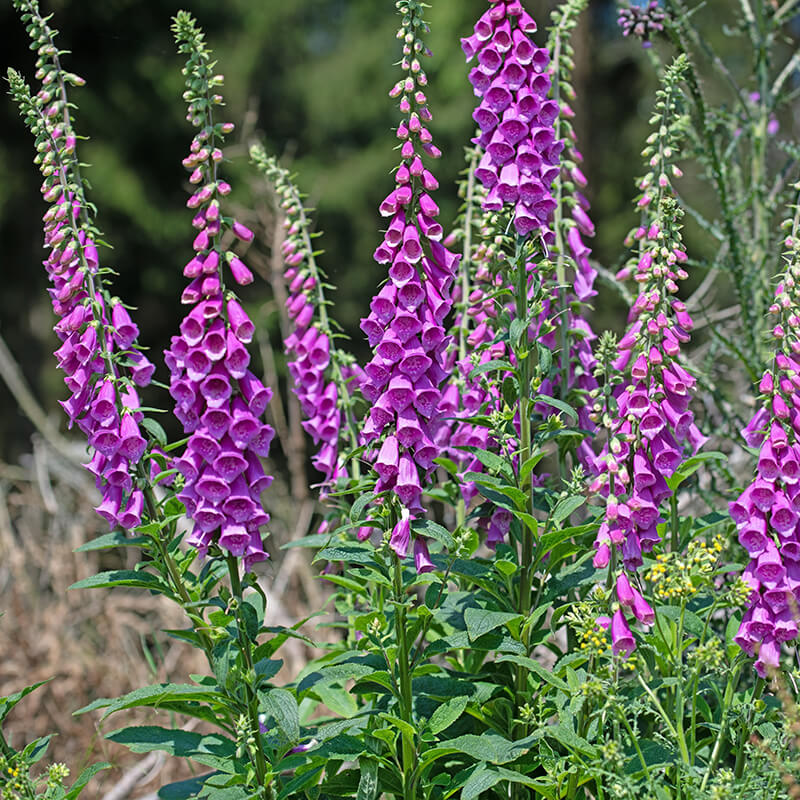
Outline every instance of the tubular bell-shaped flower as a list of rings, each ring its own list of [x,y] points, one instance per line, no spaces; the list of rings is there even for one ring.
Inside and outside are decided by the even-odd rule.
[[[375,251],[376,262],[389,265],[389,279],[370,303],[370,314],[360,322],[375,355],[365,367],[366,378],[360,388],[372,407],[361,434],[365,442],[378,446],[382,437],[396,437],[399,448],[398,471],[379,476],[377,491],[393,489],[402,504],[412,512],[421,512],[421,484],[434,467],[433,460],[439,453],[434,441],[441,416],[439,387],[446,376],[443,357],[448,341],[443,323],[451,307],[450,290],[459,258],[440,243],[442,231],[437,219],[439,210],[431,194],[439,185],[425,164],[424,157],[437,158],[440,154],[426,125],[431,119],[424,90],[428,80],[418,58],[429,53],[418,34],[427,27],[422,19],[423,5],[415,0],[402,0],[397,4],[403,20],[397,37],[403,40],[402,68],[406,74],[393,88],[389,95],[398,99],[403,117],[397,129],[402,162],[397,167],[395,188],[381,204],[380,213],[389,220],[382,244]],[[417,546],[418,564],[429,570],[425,554]]]
[[[86,468],[94,475],[103,500],[95,510],[113,526],[133,529],[141,523],[145,497],[136,480],[147,443],[139,427],[143,417],[136,388],[148,385],[155,369],[135,344],[139,330],[118,298],[111,297],[100,263],[97,244],[100,234],[92,220],[92,206],[87,200],[76,149],[77,138],[67,96],[67,86],[83,86],[84,80],[62,68],[54,39],[56,33],[41,15],[36,0],[14,0],[38,54],[36,75],[42,82],[42,88],[34,97],[19,74],[9,69],[10,88],[37,143],[36,160],[44,177],[41,192],[50,209],[44,215],[45,245],[50,251],[44,265],[52,286],[48,289],[54,311],[60,318],[54,329],[61,343],[55,354],[71,396],[61,403],[69,418],[69,428],[75,423],[84,432],[93,451]]]
[[[558,104],[547,98],[551,83],[548,73],[550,54],[546,49],[536,47],[529,38],[537,29],[536,23],[519,2],[500,2],[489,0],[489,7],[475,25],[473,35],[461,41],[467,60],[478,59],[469,76],[475,94],[481,101],[473,116],[482,133],[474,140],[485,152],[475,173],[488,192],[483,205],[488,210],[499,210],[506,203],[514,205],[514,226],[520,235],[525,236],[538,230],[547,234],[556,202],[550,189],[559,169],[559,157],[564,143],[556,140],[553,123],[559,113]]]
[[[595,462],[596,476],[590,488],[606,497],[605,514],[595,542],[595,567],[617,566],[617,551],[626,570],[636,570],[642,563],[642,553],[651,550],[660,537],[656,527],[662,520],[658,506],[672,494],[666,482],[679,466],[687,451],[694,452],[706,441],[694,423],[689,404],[696,380],[680,363],[680,347],[688,342],[692,321],[683,302],[676,298],[679,280],[688,277],[682,265],[687,258],[682,245],[679,222],[682,213],[671,191],[671,177],[681,173],[670,161],[681,134],[683,122],[679,106],[679,83],[687,65],[681,56],[666,71],[663,88],[658,91],[656,109],[661,128],[647,140],[651,171],[638,183],[642,193],[636,203],[646,218],[630,240],[639,242],[639,252],[619,274],[620,279],[633,274],[641,289],[630,311],[628,329],[617,350],[607,336],[597,351],[613,393],[606,395],[607,408],[598,401],[594,407],[594,418],[607,426],[609,439]]]
[[[781,643],[797,639],[800,620],[800,466],[800,358],[800,207],[796,207],[789,234],[785,240],[787,266],[779,281],[770,313],[774,318],[773,332],[775,351],[773,362],[764,373],[759,385],[763,400],[743,433],[747,444],[760,450],[754,480],[730,506],[730,514],[737,526],[739,543],[748,551],[750,562],[744,576],[751,589],[749,604],[735,639],[748,654],[757,656],[755,668],[761,678],[778,666]]]
[[[252,282],[252,275],[234,252],[223,249],[222,234],[229,231],[239,240],[249,242],[254,236],[243,224],[223,215],[219,201],[230,192],[230,186],[218,174],[224,138],[234,125],[214,121],[213,109],[223,103],[218,91],[223,78],[212,73],[213,63],[203,35],[190,15],[179,11],[172,26],[180,52],[189,56],[185,70],[189,122],[198,129],[183,165],[191,171],[190,182],[198,187],[186,204],[196,212],[192,223],[198,231],[193,246],[195,254],[183,271],[191,281],[182,294],[182,302],[192,307],[165,355],[171,374],[170,391],[176,402],[175,412],[189,438],[184,454],[176,463],[186,481],[179,496],[196,526],[187,541],[204,554],[213,543],[244,561],[246,571],[255,562],[266,558],[260,528],[270,519],[261,506],[260,495],[270,482],[260,459],[267,456],[274,430],[260,421],[272,394],[249,369],[250,357],[246,346],[251,342],[255,327],[231,290],[226,287],[227,270],[240,285]]]
[[[268,156],[259,144],[250,149],[251,159],[273,186],[283,213],[286,233],[281,249],[286,268],[284,275],[288,289],[287,308],[292,329],[284,343],[289,358],[288,367],[305,419],[301,424],[320,448],[311,461],[325,477],[325,487],[330,486],[344,471],[339,458],[340,438],[347,436],[353,449],[358,446],[349,382],[355,379],[350,373],[351,356],[344,354],[336,345],[328,313],[324,290],[325,277],[316,262],[309,222],[301,194],[292,181],[288,171],[280,167],[274,158]]]

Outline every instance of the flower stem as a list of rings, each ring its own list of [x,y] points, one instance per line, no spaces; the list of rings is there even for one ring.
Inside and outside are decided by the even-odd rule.
[[[410,662],[410,651],[406,628],[407,620],[403,586],[402,567],[399,557],[394,553],[393,587],[394,591],[396,632],[398,648],[399,698],[400,718],[410,726],[413,726],[413,701]],[[415,800],[416,748],[413,737],[406,729],[401,732],[402,746],[402,783],[403,789],[402,800]]]

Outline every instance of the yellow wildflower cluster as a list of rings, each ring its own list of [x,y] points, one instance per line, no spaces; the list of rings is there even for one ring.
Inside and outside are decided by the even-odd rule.
[[[702,586],[710,584],[714,569],[723,550],[724,538],[718,534],[709,542],[695,540],[690,543],[686,554],[673,552],[656,555],[656,562],[645,574],[645,579],[654,584],[654,595],[663,600],[669,600],[693,597]]]
[[[23,796],[22,792],[26,785],[25,776],[17,766],[7,766],[3,771],[2,777],[0,777],[0,797],[3,800],[17,800]]]

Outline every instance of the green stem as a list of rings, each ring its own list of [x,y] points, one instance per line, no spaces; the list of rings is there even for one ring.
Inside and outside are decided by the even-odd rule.
[[[745,723],[743,724],[736,750],[736,758],[734,770],[734,774],[737,780],[741,778],[744,770],[745,760],[745,745],[747,738],[752,734],[752,724],[754,712],[754,708],[750,707]],[[764,690],[766,683],[764,679],[758,678],[753,689],[751,700],[751,704],[755,703],[761,696]]]
[[[722,743],[724,742],[728,726],[728,715],[740,673],[740,668],[738,665],[733,671],[730,677],[724,693],[721,713],[719,730],[714,744],[710,760],[705,774],[700,787],[700,791],[703,792],[711,776],[715,774],[717,765],[721,754]]]
[[[402,567],[399,557],[394,553],[393,558],[394,562],[393,581],[395,608],[396,631],[398,647],[398,666],[400,695],[398,699],[400,707],[400,716],[409,726],[413,726],[413,702],[410,661],[410,651],[406,628],[407,620],[402,573]],[[403,789],[402,800],[415,800],[416,747],[413,735],[404,729],[401,733],[402,745],[402,783]]]
[[[252,760],[252,751],[248,748],[256,774],[256,778],[260,793],[264,798],[268,798],[272,782],[272,776],[261,745],[261,737],[258,716],[258,696],[251,682],[255,675],[250,640],[246,634],[241,614],[243,599],[242,587],[239,572],[239,562],[235,556],[227,554],[226,558],[231,585],[232,594],[236,600],[235,614],[239,649],[246,667],[246,676],[244,682],[244,688],[246,699],[247,713],[250,725],[251,733],[257,744],[254,750],[255,756]]]

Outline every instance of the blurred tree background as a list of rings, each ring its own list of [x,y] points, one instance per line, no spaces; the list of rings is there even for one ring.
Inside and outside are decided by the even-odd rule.
[[[117,270],[116,293],[140,309],[136,318],[157,362],[180,318],[181,269],[190,254],[191,214],[185,207],[186,174],[181,164],[193,131],[183,117],[181,62],[169,33],[170,17],[183,6],[197,16],[226,76],[227,118],[237,123],[229,167],[235,202],[248,204],[247,161],[241,131],[261,133],[269,150],[282,156],[318,211],[316,225],[323,231],[324,265],[337,288],[334,313],[352,339],[354,352],[365,350],[358,321],[383,273],[371,259],[382,222],[376,207],[392,186],[394,103],[386,95],[398,75],[392,64],[399,56],[393,0],[201,0],[105,0],[42,0],[42,10],[53,12],[61,46],[72,51],[65,64],[88,81],[86,88],[74,91],[78,132],[91,138],[80,145],[102,229],[114,249],[104,251],[104,262]],[[640,43],[619,35],[614,0],[592,0],[576,35],[576,124],[598,236],[592,242],[596,259],[613,270],[623,255],[622,239],[636,220],[630,203],[635,175],[643,173],[639,152],[653,98],[654,76]],[[51,354],[56,345],[42,259],[41,201],[30,139],[10,100],[0,103],[0,227],[3,285],[0,294],[0,331],[44,408],[63,426],[56,400],[65,394]],[[473,99],[459,42],[486,6],[485,0],[430,0],[432,59],[427,60],[434,138],[445,154],[435,171],[443,187],[437,195],[447,221],[457,213],[454,184],[463,165],[463,147],[472,134]],[[0,5],[0,48],[5,66],[15,66],[31,79],[33,58],[22,25],[7,0]],[[709,0],[700,11],[715,47],[732,58],[731,69],[746,80],[750,56],[718,24],[736,4],[729,0]],[[32,426],[19,412],[5,384],[0,383],[0,458],[11,460],[27,448]],[[614,291],[602,286],[596,305],[596,326],[623,327],[625,315]],[[544,42],[552,1],[530,0],[525,4],[540,23],[539,42]],[[257,281],[246,296],[255,305],[269,296],[268,286]],[[710,242],[689,227],[689,244],[699,256]],[[697,185],[698,202],[703,205],[704,187]]]

